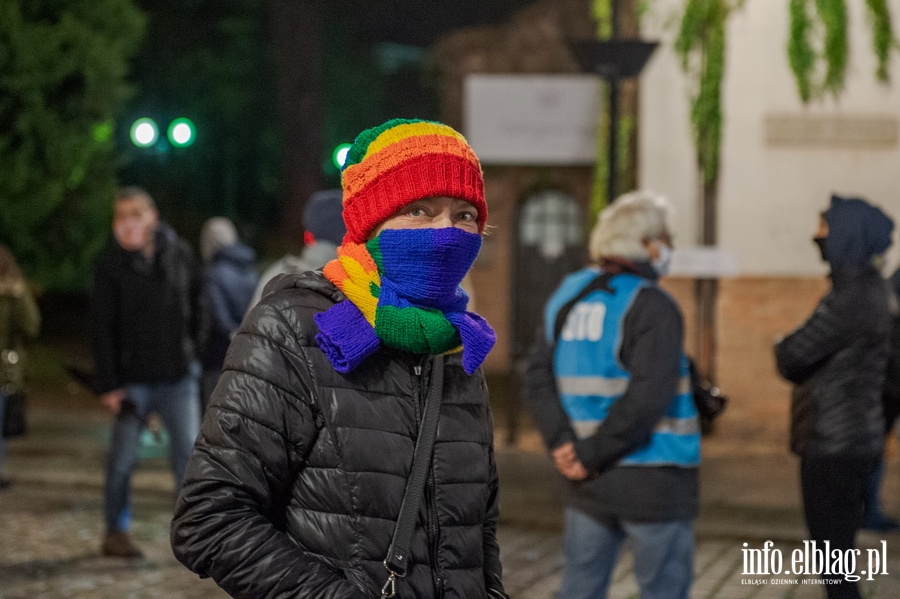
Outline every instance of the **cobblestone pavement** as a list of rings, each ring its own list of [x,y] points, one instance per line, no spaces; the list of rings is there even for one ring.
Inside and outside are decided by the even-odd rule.
[[[69,598],[99,599],[144,598],[192,599],[226,597],[211,581],[200,579],[176,562],[168,545],[168,528],[172,504],[170,480],[163,449],[149,434],[142,452],[144,458],[135,480],[134,538],[148,556],[140,561],[128,561],[101,557],[99,550],[102,532],[102,476],[107,438],[107,415],[95,409],[52,407],[33,408],[29,437],[9,443],[7,474],[16,482],[13,488],[0,494],[0,599]],[[767,539],[775,542],[769,555],[779,551],[787,565],[792,552],[801,547],[805,533],[797,504],[796,463],[778,448],[736,449],[714,439],[705,446],[695,580],[691,598],[824,598],[823,588],[810,576],[744,575],[745,547],[761,549]],[[500,538],[507,588],[514,599],[551,599],[558,588],[562,572],[559,490],[548,460],[538,451],[498,448],[503,500]],[[868,598],[900,598],[900,535],[863,533],[859,540],[865,562],[867,548],[886,549],[888,574],[880,574],[863,584]],[[618,565],[610,599],[638,597],[627,551]],[[897,497],[897,463],[889,464],[886,496]],[[896,514],[896,503],[887,502]]]

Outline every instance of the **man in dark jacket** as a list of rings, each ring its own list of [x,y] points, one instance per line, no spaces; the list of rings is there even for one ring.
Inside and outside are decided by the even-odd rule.
[[[591,234],[589,249],[595,265],[568,276],[546,304],[544,334],[535,349],[527,375],[528,399],[537,425],[559,471],[567,478],[564,549],[566,562],[560,599],[602,599],[606,594],[621,545],[627,537],[632,543],[635,573],[642,598],[688,599],[693,569],[693,521],[697,511],[700,440],[699,420],[690,392],[688,360],[684,354],[682,317],[676,302],[655,283],[667,271],[672,248],[667,223],[668,203],[662,198],[638,191],[621,197],[604,211]]]
[[[776,345],[775,352],[779,373],[795,385],[792,397],[791,448],[801,459],[801,484],[805,517],[811,537],[822,548],[827,541],[833,551],[852,551],[862,519],[866,486],[880,458],[884,436],[884,420],[881,398],[888,358],[891,323],[887,288],[876,266],[878,259],[890,246],[893,223],[882,211],[860,199],[844,199],[833,195],[829,209],[821,215],[819,229],[814,239],[825,261],[830,264],[832,286],[808,320]],[[834,582],[825,586],[830,598],[860,598],[856,584],[840,575],[824,576]]]
[[[114,240],[101,256],[95,268],[91,301],[96,378],[95,387],[103,403],[115,416],[106,474],[105,497],[106,534],[102,548],[104,556],[138,557],[142,554],[129,538],[131,474],[137,462],[140,434],[147,416],[153,411],[162,418],[171,440],[170,457],[176,488],[180,487],[188,457],[199,429],[198,366],[195,352],[205,333],[205,312],[199,271],[188,247],[167,225],[160,223],[154,202],[146,191],[129,186],[118,193],[115,200],[113,226]]]
[[[487,390],[480,365],[496,339],[486,321],[466,310],[468,298],[458,285],[478,254],[487,213],[480,163],[461,135],[441,123],[395,120],[359,134],[342,171],[345,236],[337,257],[320,272],[286,274],[269,283],[266,295],[244,320],[230,348],[220,382],[213,394],[176,508],[171,537],[175,557],[198,574],[211,577],[232,596],[242,598],[368,599],[382,595],[406,599],[501,599],[504,595],[497,538],[498,488]],[[407,488],[423,415],[437,395],[441,400],[434,451],[425,455],[424,491],[407,505],[413,506],[410,550],[399,569],[393,552],[388,555]]]

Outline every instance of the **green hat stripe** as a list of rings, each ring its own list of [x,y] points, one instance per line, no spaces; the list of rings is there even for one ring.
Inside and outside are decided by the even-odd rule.
[[[407,119],[397,118],[388,121],[378,126],[362,131],[356,138],[348,153],[342,169],[343,170],[352,165],[359,163],[366,154],[369,145],[380,135],[384,132],[394,127],[405,124],[411,124],[427,122],[434,122],[421,119]]]

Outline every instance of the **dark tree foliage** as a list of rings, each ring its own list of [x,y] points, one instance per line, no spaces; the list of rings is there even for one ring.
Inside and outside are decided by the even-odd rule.
[[[44,288],[65,290],[84,287],[93,259],[107,238],[115,176],[113,145],[114,120],[130,93],[126,80],[126,61],[139,43],[144,18],[129,0],[0,0],[0,239],[10,246],[28,276]]]
[[[142,45],[132,64],[132,77],[138,89],[126,113],[117,141],[128,162],[120,172],[121,182],[144,185],[159,203],[163,218],[172,222],[182,234],[194,239],[204,219],[221,214],[236,220],[250,241],[277,219],[276,205],[279,181],[279,130],[275,114],[275,91],[271,36],[264,3],[257,0],[137,0],[148,15],[147,31]],[[159,124],[161,141],[152,148],[141,149],[131,146],[126,125],[142,115],[152,118]],[[196,124],[196,143],[186,148],[171,147],[165,140],[167,126],[176,117],[187,117]]]

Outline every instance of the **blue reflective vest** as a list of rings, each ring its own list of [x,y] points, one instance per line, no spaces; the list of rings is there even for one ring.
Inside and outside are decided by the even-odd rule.
[[[601,273],[598,268],[586,268],[568,276],[549,300],[545,310],[545,332],[548,342],[555,345],[554,372],[561,401],[577,437],[581,439],[591,436],[600,428],[611,406],[623,396],[630,382],[630,373],[622,366],[619,357],[622,340],[623,324],[634,299],[642,288],[655,285],[652,281],[630,274],[618,274],[609,279],[610,292],[600,289],[592,292],[573,306],[566,318],[558,339],[554,339],[556,318],[561,308],[578,294],[589,282]],[[676,394],[648,442],[620,460],[619,465],[638,466],[664,466],[696,467],[700,462],[700,433],[698,416],[692,397],[688,358],[682,353],[679,379]]]

